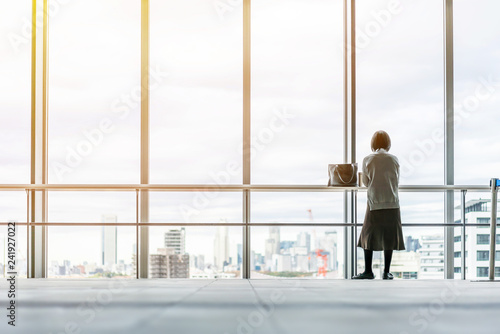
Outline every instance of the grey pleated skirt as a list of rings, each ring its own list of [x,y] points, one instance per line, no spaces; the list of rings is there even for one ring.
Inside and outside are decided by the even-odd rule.
[[[362,228],[357,246],[367,250],[381,251],[384,250],[405,250],[404,240],[401,221],[400,209],[383,209],[370,211],[368,206],[367,208],[364,223]]]

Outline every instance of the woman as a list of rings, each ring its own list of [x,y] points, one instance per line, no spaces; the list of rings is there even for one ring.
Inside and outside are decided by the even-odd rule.
[[[385,261],[383,279],[393,279],[393,275],[389,271],[393,250],[405,250],[402,229],[399,202],[398,189],[400,169],[398,159],[393,155],[388,153],[391,146],[390,136],[384,131],[376,131],[371,140],[371,148],[374,153],[369,155],[363,160],[362,171],[362,182],[368,187],[367,198],[367,208],[364,222],[358,243],[358,247],[364,248],[365,272],[352,277],[355,279],[375,279],[372,266],[373,251],[384,251],[384,257]]]

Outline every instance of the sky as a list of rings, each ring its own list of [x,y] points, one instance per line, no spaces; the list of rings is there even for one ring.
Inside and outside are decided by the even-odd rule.
[[[212,184],[218,181],[241,185],[242,103],[242,7],[237,1],[211,0],[168,1],[151,0],[150,183]],[[49,39],[49,183],[139,183],[140,106],[136,97],[140,87],[140,0],[51,0]],[[252,0],[252,184],[327,184],[327,164],[342,162],[343,115],[342,0],[287,0]],[[443,145],[437,134],[444,126],[443,41],[442,2],[433,0],[404,0],[393,2],[386,0],[357,0],[357,162],[370,153],[369,143],[373,131],[386,129],[392,137],[392,152],[401,160],[403,185],[434,185],[443,183]],[[499,169],[500,136],[497,109],[500,102],[500,30],[495,15],[500,8],[496,0],[454,0],[455,85],[455,107],[458,115],[455,130],[455,184],[485,184]],[[30,45],[25,25],[30,19],[30,1],[3,1],[0,16],[0,141],[0,183],[29,183],[30,149]],[[331,193],[260,193],[252,195],[252,222],[309,222],[308,209],[312,210],[316,222],[341,222],[341,195]],[[242,212],[241,194],[223,192],[205,203],[193,193],[156,193],[151,196],[151,221],[241,222]],[[119,222],[135,222],[134,193],[53,193],[49,199],[49,221],[100,222],[102,214],[116,214]],[[96,258],[100,242],[98,228],[56,228],[50,232],[49,258],[61,261],[66,257],[80,261],[90,254]],[[404,222],[443,222],[443,195],[434,193],[400,193]],[[25,193],[2,193],[0,207],[2,221],[25,219]],[[213,248],[214,228],[193,229],[188,244],[195,255]],[[119,254],[126,260],[135,242],[134,229],[124,227],[120,233]],[[163,229],[157,228],[151,231],[151,248],[162,247]],[[255,231],[255,248],[262,251],[267,229]],[[200,212],[187,218],[182,209],[202,202]],[[359,219],[363,218],[365,197],[359,196]],[[284,238],[295,239],[295,229],[283,229]],[[233,243],[238,243],[240,232],[235,230]],[[228,179],[220,179],[229,169],[233,171]],[[473,192],[468,198],[487,197]]]

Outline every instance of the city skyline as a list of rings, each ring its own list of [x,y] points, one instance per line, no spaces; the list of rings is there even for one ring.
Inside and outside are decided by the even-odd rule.
[[[316,277],[319,273],[316,261],[323,261],[316,252],[319,248],[325,256],[326,277],[333,278],[340,278],[343,274],[343,257],[337,253],[339,238],[342,233],[341,229],[334,229],[326,227],[319,228],[310,228],[306,230],[302,227],[295,228],[291,232],[289,228],[271,227],[263,227],[262,233],[255,233],[265,236],[257,242],[252,242],[252,270],[257,278],[277,276],[273,274],[269,276],[266,272],[279,274],[279,272],[302,272],[311,277]],[[216,265],[217,259],[215,255],[220,244],[215,240],[222,238],[230,239],[229,226],[215,228],[213,236],[213,252],[214,256],[211,261],[209,252],[193,252],[190,248],[190,235],[189,230],[193,227],[167,228],[163,234],[163,244],[152,254],[164,254],[160,247],[167,247],[166,250],[171,249],[171,254],[187,254],[185,261],[191,270],[190,277],[202,278],[206,275],[227,274],[219,277],[238,278],[241,273],[239,258],[241,251],[241,243],[233,239],[225,252],[229,256],[224,264],[228,267],[221,268]],[[415,276],[410,272],[400,276],[407,278],[442,278],[444,269],[443,247],[444,243],[443,235],[430,231],[418,237],[407,234],[405,238],[407,243],[407,250],[395,253],[395,267],[402,266],[407,269],[415,261],[416,268]],[[134,271],[132,258],[135,248],[129,248],[129,257],[125,259],[118,259],[116,264],[111,266],[87,259],[83,261],[76,261],[68,257],[61,261],[51,259],[49,269],[52,277],[69,276],[73,277],[103,275],[109,273],[131,277]],[[442,268],[435,274],[428,274],[424,267],[432,266],[423,252],[428,252],[425,240],[436,240],[438,248],[430,247],[442,253],[437,258],[437,268]],[[482,203],[489,203],[489,200],[472,200],[467,203],[468,207]],[[381,269],[381,257],[375,256],[375,266]],[[115,220],[116,215],[102,215],[103,220]],[[488,216],[488,209],[480,210],[484,217]],[[231,276],[226,273],[235,271],[240,274]],[[413,257],[408,257],[402,253],[414,253]],[[397,274],[404,269],[399,268],[393,271]],[[358,260],[358,267],[362,269],[362,261]],[[468,215],[473,214],[477,211],[469,211]],[[104,237],[102,227],[100,237]],[[195,259],[200,264],[201,268],[195,263]],[[271,251],[267,244],[272,244]],[[335,236],[329,240],[329,235]],[[472,272],[470,277],[476,277]],[[474,271],[476,267],[468,269]],[[474,229],[469,227],[468,232]],[[206,239],[206,235],[201,238]]]

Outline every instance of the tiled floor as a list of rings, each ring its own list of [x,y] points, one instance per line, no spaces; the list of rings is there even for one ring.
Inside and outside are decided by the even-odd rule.
[[[309,280],[129,280],[125,281],[105,280],[22,280],[18,281],[17,324],[15,330],[6,324],[7,283],[2,279],[0,285],[1,314],[0,333],[93,333],[166,333],[170,334],[193,333],[197,334],[270,333],[304,333],[308,334],[333,333],[384,333],[399,334],[422,333],[500,333],[500,283],[457,281],[415,281],[397,280],[393,281]]]

